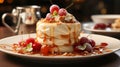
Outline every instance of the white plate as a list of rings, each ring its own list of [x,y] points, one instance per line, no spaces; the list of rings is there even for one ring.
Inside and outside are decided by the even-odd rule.
[[[93,29],[93,28],[95,24],[92,22],[88,22],[90,23],[84,23],[83,25],[83,29],[87,31],[89,31],[93,33],[105,35],[114,37],[118,37],[119,36],[120,38],[120,30],[114,30],[110,28],[104,29],[106,30],[101,30]]]
[[[1,51],[8,54],[19,57],[20,58],[28,59],[37,60],[42,60],[43,62],[46,61],[53,61],[57,62],[68,61],[79,60],[84,59],[82,60],[87,59],[103,56],[111,53],[112,53],[120,49],[120,40],[106,36],[99,35],[93,34],[92,33],[89,37],[93,39],[98,44],[102,42],[105,42],[109,44],[107,47],[111,50],[113,51],[108,53],[92,56],[47,56],[33,55],[20,54],[12,52],[13,51],[10,51],[0,48],[0,52]],[[0,45],[5,44],[9,44],[18,43],[21,39],[25,39],[30,37],[28,36],[32,37],[36,37],[36,34],[32,33],[34,34],[30,34],[18,35],[9,37],[1,39],[0,41]],[[81,34],[81,36],[87,36],[90,34]]]

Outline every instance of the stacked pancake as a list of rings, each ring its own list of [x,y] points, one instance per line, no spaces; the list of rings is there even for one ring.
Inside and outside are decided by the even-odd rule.
[[[52,13],[48,13],[45,18],[43,18],[37,22],[36,28],[37,40],[37,41],[41,43],[42,46],[47,45],[47,46],[51,46],[52,48],[51,47],[51,52],[72,52],[73,50],[73,46],[77,41],[78,43],[78,37],[80,36],[81,26],[80,22],[76,20],[74,16],[66,11],[64,8],[59,9],[58,12],[56,9],[53,13],[50,11]],[[59,11],[60,11],[61,9],[62,14],[61,15]],[[57,5],[53,5],[56,6],[58,9],[58,6]],[[55,13],[57,12],[57,14],[53,14]]]

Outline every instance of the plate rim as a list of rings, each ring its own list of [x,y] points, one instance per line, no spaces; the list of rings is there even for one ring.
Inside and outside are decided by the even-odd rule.
[[[38,56],[28,55],[16,53],[11,51],[5,50],[0,48],[0,51],[11,55],[22,57],[29,58],[33,58],[46,59],[79,59],[77,58],[82,59],[89,58],[101,56],[107,55],[115,52],[120,50],[120,48],[111,52],[110,52],[103,54],[96,55],[90,56]],[[13,37],[26,36],[30,34],[25,34],[23,35],[17,35],[8,37],[1,39],[0,40],[1,41],[5,39],[8,39],[12,37],[15,38]],[[119,39],[113,38],[108,36],[104,36],[107,37],[118,40],[119,42],[120,40]],[[99,36],[103,36],[105,35],[92,34],[95,35]],[[35,33],[33,33],[29,35],[35,36]],[[90,34],[86,34],[84,35],[88,35]],[[1,46],[1,42],[0,44]]]

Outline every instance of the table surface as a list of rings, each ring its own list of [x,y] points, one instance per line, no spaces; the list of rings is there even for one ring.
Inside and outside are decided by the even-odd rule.
[[[36,67],[45,66],[51,66],[49,67],[54,66],[63,65],[70,66],[70,65],[72,66],[77,65],[87,67],[85,66],[94,67],[120,67],[120,49],[119,51],[103,56],[99,57],[86,60],[81,60],[76,62],[64,63],[54,63],[56,64],[52,63],[42,63],[38,61],[30,61],[26,59],[21,58],[7,54],[6,54],[2,52],[0,52],[0,66],[5,67],[34,67],[32,66]],[[14,34],[7,28],[3,26],[1,26],[0,29],[0,39],[7,37],[17,35],[15,34]],[[21,24],[21,30],[27,30],[27,32],[23,32],[22,34],[26,33],[30,33],[32,29],[32,33],[33,32],[35,32],[35,25],[34,27],[33,25],[31,29],[31,26],[27,26],[23,24],[22,26]]]

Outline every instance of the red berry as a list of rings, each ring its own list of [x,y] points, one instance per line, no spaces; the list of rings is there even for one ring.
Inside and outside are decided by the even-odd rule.
[[[84,50],[80,50],[77,46],[74,46],[74,51],[77,52],[82,52]]]
[[[77,42],[79,43],[75,43],[73,46],[75,52],[79,52],[84,51],[92,52],[93,50],[93,48],[95,45],[96,44],[94,40],[90,39],[89,39],[86,37],[81,37],[79,41]]]
[[[26,44],[32,43],[32,45],[35,41],[35,39],[33,38],[30,38],[26,39]]]
[[[46,20],[53,21],[55,19],[49,12],[46,16]]]
[[[66,16],[67,12],[66,9],[62,8],[61,8],[58,13],[60,16]]]
[[[35,44],[32,44],[33,51],[36,52],[40,51],[41,47],[41,44],[37,42],[33,43]]]
[[[94,29],[106,29],[107,25],[106,27],[106,24],[102,23],[97,23],[96,25],[95,23]]]
[[[74,45],[73,47],[75,52],[81,52],[85,51],[92,52],[93,50],[93,49],[90,43],[85,43],[82,45]]]
[[[93,48],[96,44],[95,41],[91,39],[89,39],[89,42]]]
[[[87,43],[85,43],[86,47],[86,49],[85,50],[89,52],[93,52],[93,49],[91,44]]]
[[[79,41],[79,42],[82,46],[84,43],[89,43],[89,39],[86,37],[81,37]]]
[[[46,16],[46,19],[49,20],[53,17],[52,16],[49,12]]]
[[[50,6],[50,13],[54,15],[58,14],[59,8],[60,10],[59,6],[54,4],[55,5]]]
[[[47,45],[43,45],[41,48],[40,53],[43,55],[48,55],[49,53],[50,47]]]
[[[76,43],[73,45],[73,49],[75,52],[79,52],[84,51],[78,48],[78,47],[82,45],[80,43]]]

